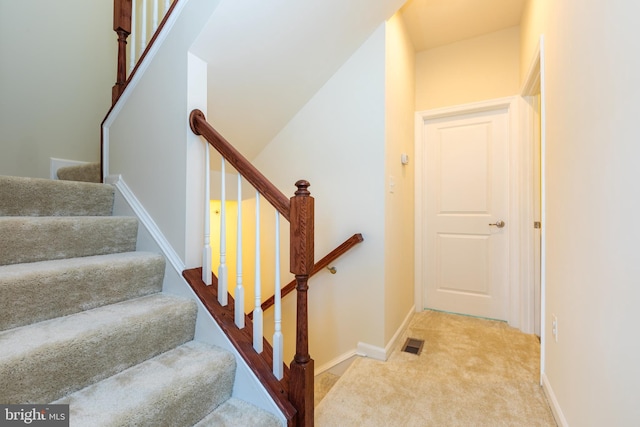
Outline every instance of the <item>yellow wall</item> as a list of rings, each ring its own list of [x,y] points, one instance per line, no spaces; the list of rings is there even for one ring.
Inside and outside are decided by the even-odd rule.
[[[385,71],[386,75],[385,146],[385,171],[386,175],[385,208],[385,277],[384,308],[385,327],[384,344],[388,344],[414,305],[414,167],[415,163],[414,152],[415,57],[414,48],[401,15],[398,13],[386,22],[386,50]],[[404,152],[410,158],[409,165],[401,165],[401,156]],[[393,182],[393,193],[390,192],[391,179]]]
[[[354,233],[362,233],[365,240],[336,261],[337,275],[324,270],[309,281],[309,309],[310,351],[317,369],[346,354],[352,354],[359,342],[384,347],[383,289],[384,285],[384,233],[385,69],[385,30],[382,24],[370,37],[262,151],[253,162],[285,194],[291,195],[295,190],[294,183],[299,179],[307,179],[311,184],[309,189],[315,200],[315,259],[320,259]],[[295,295],[283,301],[285,316],[295,319]],[[285,343],[289,343],[293,335],[285,334]]]
[[[416,111],[455,105],[514,95],[520,92],[520,27],[513,27],[486,35],[419,52],[416,56]]]
[[[548,5],[548,0],[528,0],[525,5],[521,21],[520,28],[520,83],[523,84],[526,78],[536,50],[538,47],[540,35],[544,33],[544,20],[547,13]]]

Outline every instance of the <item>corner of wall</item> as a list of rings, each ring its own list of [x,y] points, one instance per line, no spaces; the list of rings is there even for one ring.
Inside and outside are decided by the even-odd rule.
[[[556,396],[550,383],[548,378],[544,372],[542,375],[542,387],[544,392],[546,396],[553,415],[556,422],[560,427],[568,427],[568,423],[557,400]]]
[[[401,325],[397,329],[392,337],[384,348],[361,342],[358,342],[357,347],[356,354],[360,356],[373,358],[377,360],[386,361],[394,350],[398,344],[408,326],[415,311],[415,306],[412,306]]]

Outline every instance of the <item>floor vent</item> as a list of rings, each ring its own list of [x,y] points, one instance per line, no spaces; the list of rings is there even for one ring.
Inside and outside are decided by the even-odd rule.
[[[418,355],[421,353],[424,344],[424,340],[417,339],[413,338],[407,338],[407,339],[403,347],[402,346],[402,351]]]

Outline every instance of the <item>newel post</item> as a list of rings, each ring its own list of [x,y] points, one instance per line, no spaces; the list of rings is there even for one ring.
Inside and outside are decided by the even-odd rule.
[[[298,189],[290,200],[290,271],[295,275],[297,295],[297,310],[296,353],[290,367],[290,398],[292,403],[297,410],[297,426],[314,426],[314,362],[309,355],[308,346],[308,317],[307,300],[308,280],[314,265],[314,200],[307,189],[310,185],[308,181],[301,180],[295,183]]]
[[[131,32],[132,0],[114,0],[114,18],[113,29],[118,35],[117,71],[116,82],[112,89],[112,104],[116,104],[115,103],[123,91],[125,86],[127,77],[126,72],[126,51],[127,39]]]

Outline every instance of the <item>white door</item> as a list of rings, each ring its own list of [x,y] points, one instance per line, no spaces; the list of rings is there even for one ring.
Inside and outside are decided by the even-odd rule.
[[[508,319],[508,244],[509,240],[508,195],[508,144],[509,130],[508,109],[504,109],[426,120],[425,127],[423,200],[423,285],[424,307],[433,309],[503,320]]]

